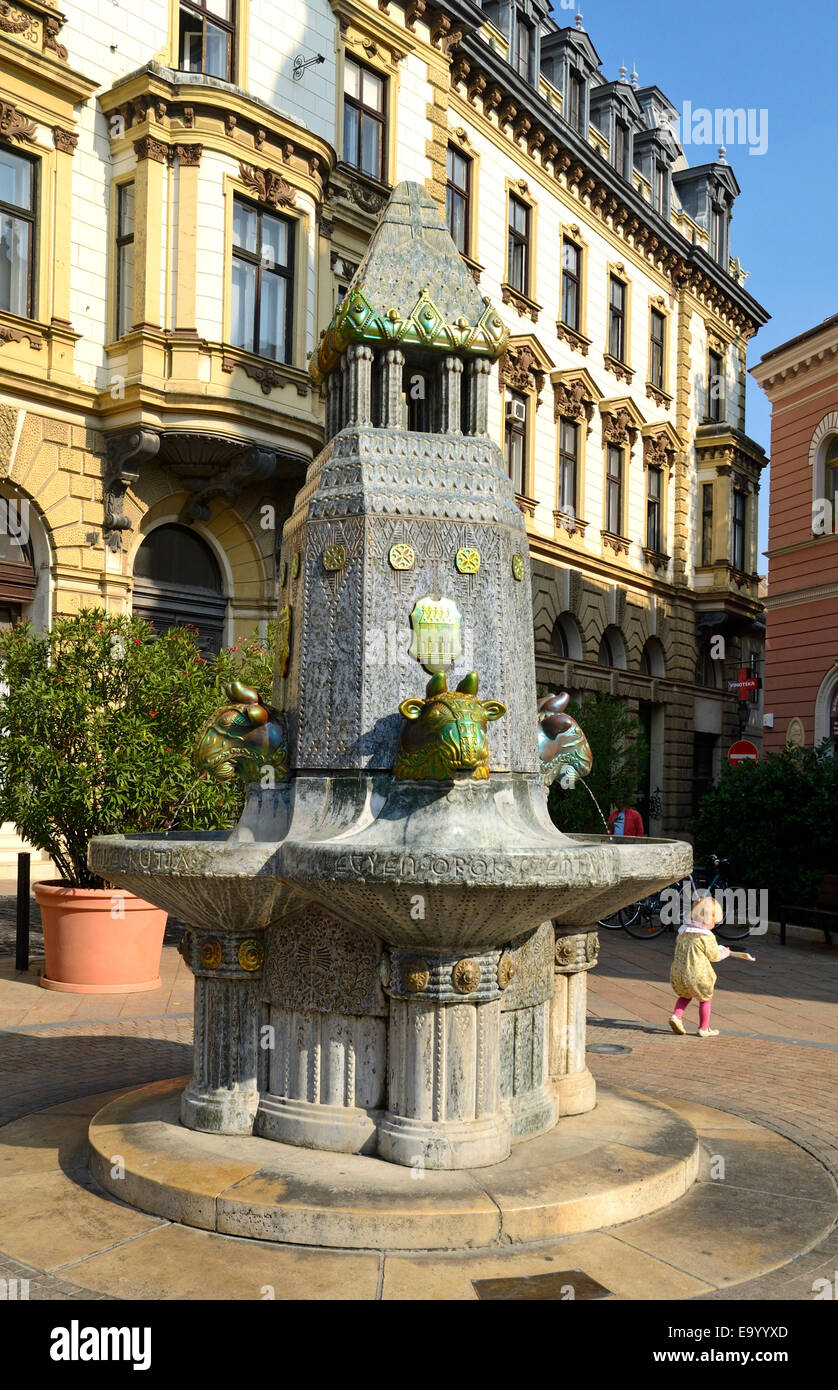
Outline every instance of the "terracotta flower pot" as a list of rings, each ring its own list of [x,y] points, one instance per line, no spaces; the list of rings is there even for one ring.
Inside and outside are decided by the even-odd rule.
[[[127,891],[117,888],[100,890],[72,888],[58,881],[35,883],[34,893],[41,911],[45,945],[46,967],[40,982],[44,988],[64,992],[87,993],[126,993],[153,990],[161,985],[159,967],[167,913]],[[120,906],[121,916],[114,908],[118,902]]]

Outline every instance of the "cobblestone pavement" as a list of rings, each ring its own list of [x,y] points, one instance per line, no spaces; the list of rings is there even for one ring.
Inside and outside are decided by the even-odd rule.
[[[783,946],[769,936],[750,943],[758,963],[732,961],[721,964],[713,1020],[723,1034],[713,1041],[672,1035],[666,1021],[673,1002],[667,979],[673,944],[671,935],[638,943],[621,932],[600,932],[602,947],[598,968],[589,974],[589,1045],[618,1043],[632,1051],[617,1055],[589,1054],[590,1069],[604,1082],[641,1089],[661,1097],[675,1096],[727,1110],[785,1135],[818,1158],[838,1180],[838,951],[817,937]],[[175,948],[164,949],[162,990],[131,996],[68,996],[37,989],[37,958],[28,976],[15,975],[13,959],[0,962],[0,1123],[69,1099],[181,1074],[191,1070],[191,981]],[[834,1231],[814,1249],[769,1276],[706,1297],[713,1299],[812,1299],[814,1279],[834,1279],[838,1261],[838,1234]],[[30,1278],[30,1298],[87,1298],[92,1295],[54,1276],[31,1271],[0,1255],[0,1278]]]

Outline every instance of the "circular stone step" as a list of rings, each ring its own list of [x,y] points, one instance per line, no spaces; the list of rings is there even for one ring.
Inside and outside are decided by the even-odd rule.
[[[187,1077],[135,1088],[98,1110],[89,1128],[90,1170],[98,1182],[115,1197],[146,1212],[204,1230],[297,1245],[370,1250],[457,1250],[512,1244],[523,1245],[621,1223],[654,1212],[683,1196],[698,1174],[699,1142],[692,1124],[663,1103],[601,1086],[595,1111],[562,1119],[550,1133],[518,1143],[507,1160],[489,1168],[450,1172],[412,1170],[372,1157],[336,1154],[284,1145],[260,1138],[202,1134],[182,1127],[179,1121],[180,1095]]]

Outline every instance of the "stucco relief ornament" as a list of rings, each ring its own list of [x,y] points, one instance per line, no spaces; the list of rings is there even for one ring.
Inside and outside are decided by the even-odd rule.
[[[481,979],[481,971],[479,963],[472,958],[466,958],[457,962],[452,969],[452,980],[454,988],[458,993],[465,994],[473,993],[479,987]]]
[[[448,692],[445,673],[434,675],[428,683],[425,699],[413,698],[403,701],[398,708],[405,719],[393,772],[397,780],[452,780],[455,773],[471,772],[473,780],[487,780],[489,776],[489,751],[487,724],[506,714],[506,706],[496,701],[477,699],[478,675],[471,671],[454,690]]]
[[[285,727],[278,713],[260,702],[257,692],[234,680],[227,688],[230,704],[217,711],[205,725],[198,743],[196,762],[201,770],[220,780],[230,780],[236,776],[246,782],[259,781],[266,766],[271,768],[277,780],[287,781],[289,775],[287,737]]]

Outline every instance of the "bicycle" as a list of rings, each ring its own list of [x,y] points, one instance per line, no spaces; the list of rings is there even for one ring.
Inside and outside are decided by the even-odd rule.
[[[623,929],[635,939],[647,939],[676,928],[676,920],[662,921],[664,909],[670,907],[670,902],[664,899],[664,894],[670,894],[676,883],[634,903],[602,920],[599,925],[611,929]],[[711,875],[708,868],[696,866],[691,874],[676,884],[683,901],[691,903],[697,896],[709,893],[732,891],[722,875],[721,866],[730,862],[713,855],[710,860],[716,871]],[[740,940],[750,935],[750,923],[736,920],[736,915],[729,921],[724,920],[714,929],[720,938],[728,940]],[[689,900],[684,897],[685,891],[689,892]]]

